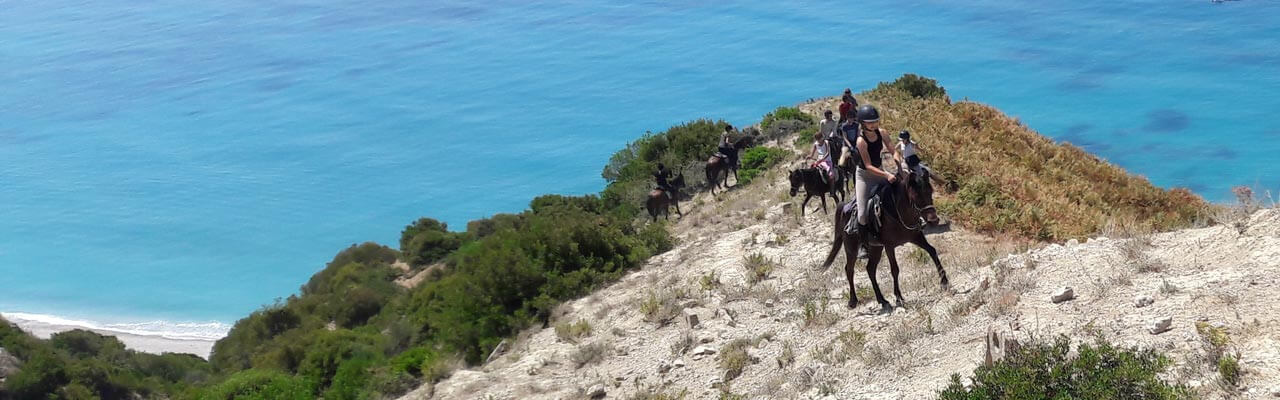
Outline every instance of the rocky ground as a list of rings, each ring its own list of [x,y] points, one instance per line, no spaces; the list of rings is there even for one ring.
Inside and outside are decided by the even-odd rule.
[[[1239,215],[1235,223],[1159,234],[1114,233],[1086,241],[1044,245],[990,238],[956,229],[930,235],[952,280],[952,291],[944,291],[924,253],[911,246],[898,249],[906,305],[884,315],[875,301],[861,260],[855,277],[861,306],[847,309],[848,288],[840,255],[832,269],[818,269],[830,245],[830,215],[811,211],[801,219],[796,202],[786,196],[785,174],[780,167],[755,185],[715,197],[704,194],[685,204],[686,216],[671,224],[680,241],[676,248],[651,260],[643,269],[590,296],[564,305],[549,327],[527,331],[482,367],[457,371],[450,378],[407,394],[405,399],[658,398],[663,395],[691,398],[792,398],[927,399],[948,383],[952,373],[967,377],[990,353],[986,339],[990,333],[1024,342],[1066,335],[1077,342],[1102,337],[1115,343],[1160,349],[1175,362],[1167,378],[1190,386],[1205,398],[1280,396],[1280,306],[1275,302],[1280,284],[1280,209]],[[1224,329],[1230,339],[1226,351],[1238,354],[1244,375],[1235,387],[1221,383],[1199,326]],[[887,266],[878,271],[880,285],[890,297],[892,283]]]

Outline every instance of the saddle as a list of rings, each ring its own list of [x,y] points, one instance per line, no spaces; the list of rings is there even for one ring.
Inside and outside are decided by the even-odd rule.
[[[891,204],[893,201],[892,185],[886,182],[882,182],[873,185],[868,189],[872,194],[868,201],[868,208],[869,212],[868,225],[870,225],[874,232],[880,232],[882,227],[883,209],[883,205],[887,202]]]

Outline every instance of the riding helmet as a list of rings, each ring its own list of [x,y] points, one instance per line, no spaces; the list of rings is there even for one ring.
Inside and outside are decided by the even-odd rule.
[[[909,131],[904,129],[905,130],[900,131],[898,135],[899,138],[905,140],[910,139],[910,133]]]
[[[873,106],[868,104],[869,105],[863,105],[858,107],[856,111],[856,119],[862,122],[874,122],[879,120],[880,116],[877,109]]]

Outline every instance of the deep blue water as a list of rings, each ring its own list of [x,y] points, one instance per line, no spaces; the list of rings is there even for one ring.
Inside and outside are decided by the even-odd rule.
[[[1163,186],[1185,186],[1212,200],[1226,200],[1233,184],[1280,189],[1280,118],[1280,2],[1248,0],[1215,5],[1205,1],[940,2],[880,0],[824,3],[800,1],[638,2],[573,1],[536,5],[521,1],[134,1],[0,0],[0,309],[106,321],[233,321],[274,298],[289,295],[340,248],[366,240],[395,245],[400,228],[419,216],[435,216],[460,229],[473,218],[521,210],[537,193],[596,193],[604,184],[598,173],[612,152],[645,132],[704,116],[747,125],[778,105],[865,88],[910,71],[939,79],[956,101],[965,97],[999,107],[1043,133],[1075,143]]]

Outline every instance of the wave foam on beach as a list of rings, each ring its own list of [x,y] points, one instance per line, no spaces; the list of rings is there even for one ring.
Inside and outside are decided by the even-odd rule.
[[[195,354],[207,358],[215,342],[226,336],[232,326],[219,322],[175,322],[158,320],[145,322],[123,323],[108,323],[73,319],[50,315],[16,312],[2,312],[0,316],[35,336],[46,339],[55,333],[78,329],[90,330],[101,334],[115,336],[128,347],[140,351],[159,354],[167,352]]]

